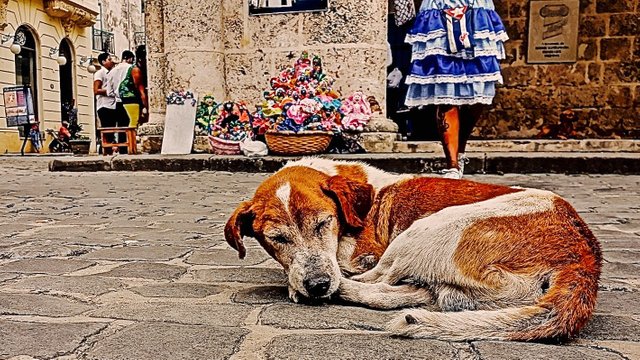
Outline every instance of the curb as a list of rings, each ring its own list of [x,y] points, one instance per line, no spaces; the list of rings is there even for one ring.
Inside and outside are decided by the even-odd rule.
[[[110,171],[154,171],[173,172],[196,171],[216,171],[262,173],[270,173],[278,170],[288,161],[299,159],[301,157],[270,156],[255,158],[240,156],[224,156],[204,154],[192,155],[120,155],[104,157],[100,156],[54,159],[49,164],[49,171],[87,172]],[[536,173],[584,174],[640,174],[640,154],[634,153],[466,153],[471,162],[465,166],[465,173],[473,174]],[[318,157],[340,160],[361,161],[389,172],[406,173],[430,173],[439,171],[445,167],[445,162],[442,156],[434,154],[343,154],[339,155],[327,154]]]

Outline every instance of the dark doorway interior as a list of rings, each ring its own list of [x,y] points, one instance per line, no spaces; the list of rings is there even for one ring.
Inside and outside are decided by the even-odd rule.
[[[411,65],[411,45],[405,43],[405,37],[413,25],[413,20],[400,26],[395,24],[394,1],[390,0],[389,3],[388,26],[388,41],[391,47],[392,59],[392,63],[387,69],[387,76],[393,72],[402,73],[402,79],[398,87],[387,87],[387,109],[388,117],[399,125],[399,131],[409,140],[438,140],[439,137],[435,123],[435,107],[431,106],[416,108],[409,108],[404,105],[407,89],[405,82],[406,75],[409,73]],[[416,11],[420,8],[422,0],[414,0]]]
[[[73,83],[74,75],[73,58],[74,60],[71,44],[67,37],[60,42],[59,51],[60,55],[66,57],[66,64],[59,67],[60,87],[61,121],[69,121],[67,111],[65,108],[65,104],[73,104],[69,108],[73,107],[74,94],[73,89]]]
[[[34,111],[36,117],[36,121],[39,121],[38,116],[38,97],[39,93],[38,89],[37,72],[37,59],[38,55],[35,37],[29,28],[25,26],[20,26],[16,31],[16,35],[15,36],[18,43],[23,43],[21,46],[21,52],[15,55],[15,63],[16,85],[27,85],[31,87]]]

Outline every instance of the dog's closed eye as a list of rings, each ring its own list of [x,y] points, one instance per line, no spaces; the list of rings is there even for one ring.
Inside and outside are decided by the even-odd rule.
[[[270,237],[271,241],[272,241],[279,244],[288,244],[292,242],[285,237],[286,236],[280,235],[275,235],[277,236]]]
[[[323,230],[325,230],[331,222],[333,218],[332,216],[328,216],[328,217],[318,222],[315,228],[316,235],[317,234],[321,234]]]

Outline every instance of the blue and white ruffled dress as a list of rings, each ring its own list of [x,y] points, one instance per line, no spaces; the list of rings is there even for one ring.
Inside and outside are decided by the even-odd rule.
[[[435,105],[456,105],[491,104],[495,95],[495,84],[503,81],[498,61],[505,58],[504,42],[509,38],[491,0],[424,0],[413,26],[406,38],[406,42],[412,45],[411,69],[406,79],[408,90],[405,102],[406,106]]]

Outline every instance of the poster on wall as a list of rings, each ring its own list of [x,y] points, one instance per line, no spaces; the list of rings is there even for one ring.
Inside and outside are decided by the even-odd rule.
[[[532,0],[530,4],[529,35],[527,63],[564,63],[577,61],[579,14],[580,0]]]
[[[326,11],[328,8],[328,0],[249,0],[249,11],[250,15],[258,15],[275,14],[301,12],[318,11]]]
[[[37,123],[34,112],[33,99],[30,86],[13,86],[3,88],[3,96],[7,127],[15,127]]]

